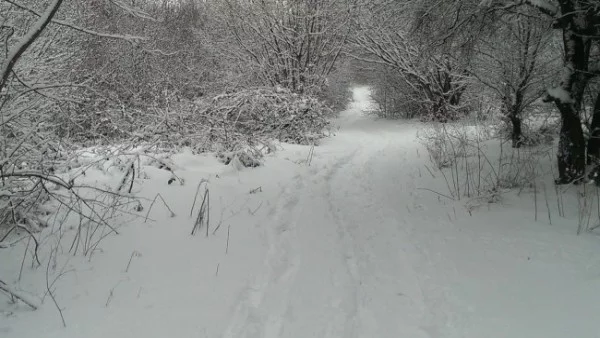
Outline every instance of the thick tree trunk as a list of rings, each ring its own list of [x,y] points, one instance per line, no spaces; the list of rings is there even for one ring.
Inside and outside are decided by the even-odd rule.
[[[563,23],[563,43],[565,54],[565,73],[559,89],[551,95],[561,115],[562,124],[559,139],[559,147],[557,155],[559,174],[556,184],[563,184],[570,183],[580,179],[584,176],[586,159],[585,154],[586,148],[581,124],[580,113],[584,92],[590,77],[588,70],[591,40],[580,32],[585,32],[585,18],[579,18],[583,22],[579,22],[572,16],[568,16],[568,21]],[[562,12],[571,13],[574,8],[565,5]]]
[[[573,110],[572,104],[558,104],[561,114],[562,123],[559,138],[559,144],[557,158],[558,164],[559,176],[555,183],[559,184],[566,184],[571,183],[580,179],[584,176],[585,170],[585,142],[578,112]]]
[[[600,92],[598,92],[595,102],[591,124],[590,129],[590,139],[588,140],[587,151],[587,164],[591,164],[594,163],[599,164],[598,162],[600,158]]]

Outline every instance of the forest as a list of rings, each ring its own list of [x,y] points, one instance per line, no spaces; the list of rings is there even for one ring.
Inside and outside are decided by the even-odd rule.
[[[234,162],[243,167],[261,167],[265,156],[277,151],[276,142],[312,147],[310,151],[337,132],[331,121],[352,102],[352,87],[368,86],[377,108],[369,113],[391,124],[406,121],[437,125],[438,131],[465,120],[492,126],[513,151],[549,144],[554,146],[547,170],[554,170],[555,188],[593,182],[600,171],[600,0],[185,0],[0,0],[0,255],[8,255],[15,246],[25,245],[33,266],[50,265],[53,255],[68,254],[90,257],[106,237],[120,233],[114,221],[125,214],[147,220],[151,209],[163,204],[174,215],[161,193],[148,202],[135,193],[144,178],[143,166],[151,166],[169,174],[168,184],[184,184],[169,156],[187,149],[193,154],[211,154],[225,166]],[[437,195],[452,199],[481,192],[481,172],[476,185],[467,168],[466,189],[458,172],[457,149],[448,150],[447,134],[441,139],[429,139],[429,150],[437,168],[450,168],[452,177],[444,179],[452,192]],[[203,228],[209,236],[209,190],[203,181],[199,183],[192,208],[200,206],[192,234]],[[0,269],[0,293],[33,307],[39,306],[7,281],[15,276],[3,276]],[[117,186],[90,185],[94,170],[119,173]],[[68,225],[76,234],[61,246],[41,234],[48,228],[58,229],[60,239]],[[522,190],[531,180],[515,180],[503,186]],[[495,183],[485,193],[501,187]],[[52,285],[45,286],[52,299]]]

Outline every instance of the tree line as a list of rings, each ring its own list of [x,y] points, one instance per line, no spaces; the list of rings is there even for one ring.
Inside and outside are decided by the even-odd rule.
[[[80,147],[129,140],[185,145],[200,141],[234,144],[252,139],[239,130],[259,130],[279,135],[296,123],[310,124],[311,119],[322,118],[326,110],[316,115],[302,104],[315,98],[339,109],[347,102],[349,83],[369,83],[383,115],[449,122],[471,114],[481,118],[500,113],[510,130],[513,148],[522,146],[528,137],[522,119],[531,109],[555,110],[560,117],[557,184],[579,181],[585,174],[586,164],[595,164],[600,156],[600,3],[596,0],[454,0],[450,1],[324,0],[161,0],[153,1],[123,0],[0,0],[0,192],[0,221],[23,224],[32,220],[24,215],[40,201],[33,192],[46,197],[44,183],[51,181],[69,151]],[[277,113],[265,121],[257,111],[268,108],[275,103],[282,115],[290,107],[286,121],[276,121]],[[242,127],[238,116],[247,109],[254,109]],[[250,100],[252,88],[262,88],[253,95],[264,95],[265,100]],[[248,127],[248,123],[269,124],[269,128]],[[275,95],[263,91],[268,87]],[[299,114],[307,118],[294,120]],[[285,99],[276,96],[284,92]]]

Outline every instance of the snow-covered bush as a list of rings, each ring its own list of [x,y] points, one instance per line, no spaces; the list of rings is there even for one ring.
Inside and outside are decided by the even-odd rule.
[[[0,249],[14,245],[28,238],[32,239],[37,253],[38,239],[34,232],[53,224],[62,225],[69,219],[79,218],[75,225],[100,227],[109,226],[107,210],[112,214],[124,204],[113,202],[121,198],[121,193],[87,185],[79,180],[83,173],[72,175],[76,159],[75,150],[79,147],[69,135],[62,135],[58,131],[71,121],[64,117],[72,114],[69,108],[86,101],[86,95],[79,95],[91,90],[88,84],[72,80],[70,70],[79,48],[76,30],[53,24],[53,18],[67,16],[73,13],[72,2],[63,6],[61,0],[45,3],[46,9],[40,15],[27,6],[34,2],[26,2],[17,6],[4,2],[0,3],[0,34],[4,43],[0,65]],[[91,30],[87,30],[87,35],[102,35]],[[113,38],[122,38],[115,33]],[[88,126],[80,126],[83,130]]]
[[[446,180],[448,191],[443,194],[458,200],[465,198],[490,198],[495,201],[499,199],[501,192],[511,189],[518,189],[531,188],[537,178],[549,173],[552,169],[540,164],[549,157],[552,150],[552,146],[513,149],[505,139],[497,137],[497,132],[494,128],[478,125],[473,126],[457,123],[449,124],[435,124],[429,125],[419,133],[419,139],[428,151],[434,169],[441,173]]]
[[[214,136],[222,138],[220,141],[227,147],[233,146],[234,141],[230,137],[246,138],[250,137],[261,138],[272,138],[284,142],[299,144],[313,144],[326,135],[325,132],[330,124],[328,119],[332,114],[332,110],[315,97],[291,93],[283,90],[259,89],[249,89],[225,94],[214,97],[212,101],[201,113],[202,118],[207,119],[211,124],[215,124],[215,128],[211,130]]]
[[[531,113],[525,115],[523,118],[521,145],[527,147],[532,147],[551,144],[557,137],[560,127],[558,116],[553,114],[543,113]],[[511,139],[512,127],[510,121],[503,120],[504,122],[498,132],[499,136],[505,139]]]
[[[301,144],[314,144],[327,133],[333,111],[321,100],[313,96],[297,94],[282,90],[261,88],[236,91],[194,101],[178,100],[174,97],[169,98],[164,107],[153,106],[145,110],[132,107],[125,107],[79,114],[61,114],[56,117],[60,134],[83,144],[92,145],[118,142],[136,145],[152,144],[160,148],[173,148],[189,147],[198,152],[217,152],[224,158],[233,157],[232,152],[246,152],[243,156],[256,159],[246,162],[255,166],[257,160],[266,152],[273,151],[270,140]]]

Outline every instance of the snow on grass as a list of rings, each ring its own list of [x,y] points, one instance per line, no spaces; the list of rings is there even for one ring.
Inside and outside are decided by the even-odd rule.
[[[428,152],[416,135],[423,132],[423,123],[377,120],[363,113],[370,105],[368,87],[355,90],[355,103],[336,120],[339,131],[316,147],[279,144],[280,150],[267,156],[263,167],[241,170],[218,162],[215,156],[184,151],[168,157],[175,175],[183,180],[169,183],[174,174],[150,161],[141,163],[144,179],[134,190],[143,198],[138,217],[123,214],[117,234],[104,238],[90,257],[68,255],[68,245],[74,231],[62,231],[62,238],[49,229],[42,233],[47,247],[56,248],[48,265],[51,288],[67,324],[65,329],[53,302],[46,297],[37,312],[4,296],[0,300],[0,336],[13,337],[345,337],[596,337],[599,333],[593,314],[600,312],[600,296],[597,290],[600,280],[599,238],[592,231],[576,235],[581,220],[598,225],[596,187],[589,186],[553,188],[551,160],[538,148],[512,153],[492,139],[482,140],[481,147],[492,166],[484,171],[483,181],[498,182],[491,169],[500,157],[499,167],[509,172],[529,161],[542,170],[534,183],[523,189],[500,189],[492,200],[465,196],[466,170],[454,165],[461,198],[446,198],[438,194],[452,195],[448,183],[452,167],[433,168]],[[31,269],[31,256],[27,255],[20,282],[18,278],[25,246],[23,242],[0,251],[0,279],[28,299],[36,300],[45,294],[48,248],[42,252],[42,268]],[[189,215],[200,181],[210,194],[209,238],[204,227],[191,237],[200,202]],[[123,171],[97,168],[81,178],[113,187],[122,179]],[[458,133],[471,141],[476,128],[470,127]],[[158,200],[150,210],[150,203],[159,193],[175,216]],[[468,163],[476,163],[477,153],[466,153]]]

